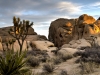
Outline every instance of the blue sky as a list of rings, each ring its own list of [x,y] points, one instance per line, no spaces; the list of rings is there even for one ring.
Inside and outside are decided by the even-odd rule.
[[[48,29],[50,25],[51,21],[53,21],[59,18],[69,18],[67,19],[73,18],[77,18],[82,14],[87,14],[93,16],[96,20],[100,15],[100,0],[0,0],[0,27],[11,26],[13,25],[12,20],[13,16],[20,17],[23,21],[23,19],[32,21],[33,23],[34,21],[34,25],[33,27],[38,34],[46,35],[47,37],[48,33]]]

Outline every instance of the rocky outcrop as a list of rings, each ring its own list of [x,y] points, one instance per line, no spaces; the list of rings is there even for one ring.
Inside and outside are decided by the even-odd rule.
[[[98,18],[97,22],[93,17],[86,14],[82,14],[84,15],[79,16],[79,18],[75,19],[58,19],[52,22],[49,28],[49,37],[48,35],[49,40],[55,44],[55,46],[61,47],[63,44],[67,44],[72,40],[76,40],[81,39],[83,38],[87,40],[91,40],[91,36],[98,36],[100,32],[100,21]]]
[[[72,40],[72,30],[75,23],[75,19],[67,19],[62,18],[58,19],[52,22],[49,28],[49,32],[48,39],[55,44],[55,46],[59,47],[64,44],[67,43]]]
[[[0,37],[1,37],[3,42],[4,42],[6,38],[12,38],[13,40],[13,37],[7,32],[12,28],[14,27],[12,26],[8,26],[10,27],[6,27],[0,28]],[[32,27],[30,27],[27,35],[37,35],[37,34]]]
[[[8,32],[12,27],[13,29],[13,26],[8,26],[10,27],[6,27],[0,28],[0,36],[10,36]],[[30,27],[27,35],[36,35],[37,34],[32,27]]]
[[[32,50],[32,47],[30,46],[30,42],[32,42],[32,41],[37,41],[38,40],[38,41],[41,40],[41,41],[47,40],[47,38],[44,35],[37,35],[37,33],[35,32],[34,29],[31,27],[29,28],[29,31],[28,30],[27,36],[23,45],[23,50],[27,49],[27,46],[29,45],[29,49],[28,50]],[[11,28],[13,28],[13,26],[10,26],[10,27],[4,27],[4,28],[0,28],[0,41],[1,43],[0,43],[0,50],[7,50],[7,47],[6,44],[9,40],[14,39],[17,40],[13,37],[8,32]],[[14,44],[13,46],[14,47],[14,51],[16,51],[19,50],[19,45],[17,41]],[[27,45],[27,42],[28,42],[28,45]],[[8,48],[11,49],[11,48]],[[25,35],[26,35],[26,34]],[[2,46],[3,46],[3,47]],[[10,47],[10,46],[9,46]]]
[[[91,16],[87,15],[88,14],[84,14],[80,16],[77,21],[73,29],[73,39],[79,39],[83,38],[88,39],[89,37],[90,36],[96,34],[100,31],[97,25],[95,24],[94,24],[96,20]]]
[[[17,40],[13,43],[15,44],[8,44],[8,45],[5,43],[0,42],[0,51],[2,51],[5,50],[3,51],[10,49],[14,48],[12,49],[16,52],[21,49],[20,48],[18,41]],[[27,51],[32,50],[32,48],[30,44],[30,41],[24,41],[22,51],[29,50]],[[21,41],[21,40],[20,39],[20,41]]]

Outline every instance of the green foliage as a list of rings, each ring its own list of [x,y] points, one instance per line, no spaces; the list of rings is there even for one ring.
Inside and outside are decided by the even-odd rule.
[[[15,53],[11,50],[10,51],[6,51],[3,55],[0,56],[0,74],[3,75],[21,75],[26,72],[29,71],[27,68],[24,68],[26,60],[23,60],[26,53],[27,52],[24,52],[20,54],[18,51]]]
[[[20,53],[22,50],[23,44],[25,39],[27,36],[29,28],[33,25],[33,21],[32,23],[29,23],[29,21],[24,21],[26,20],[20,21],[20,18],[13,17],[13,23],[14,25],[13,29],[11,29],[7,32],[18,41],[20,48]],[[21,42],[20,40],[21,38]]]
[[[55,70],[55,66],[53,64],[47,63],[43,65],[43,70],[49,73],[51,73]]]

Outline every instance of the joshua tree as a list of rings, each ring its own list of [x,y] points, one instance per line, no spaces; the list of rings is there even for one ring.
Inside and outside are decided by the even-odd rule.
[[[20,21],[20,18],[13,17],[13,21],[14,27],[12,28],[8,31],[10,35],[16,39],[17,40],[20,47],[20,54],[22,51],[22,49],[24,41],[27,36],[29,28],[33,25],[33,22],[30,23],[29,21],[24,21],[26,20]]]

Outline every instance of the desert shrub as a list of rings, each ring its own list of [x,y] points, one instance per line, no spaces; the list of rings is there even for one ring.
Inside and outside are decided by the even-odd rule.
[[[47,63],[43,65],[43,69],[45,72],[52,73],[55,69],[55,68],[54,64],[48,63]]]
[[[29,58],[27,62],[31,67],[36,67],[40,65],[40,61],[39,58],[38,58],[34,56],[33,56]]]
[[[4,54],[6,55],[1,56],[0,54],[0,75],[21,75],[29,71],[26,67],[25,69],[25,66],[26,60],[24,60],[24,55],[25,57],[26,52],[24,52],[20,54],[21,53],[17,51],[15,54],[11,49],[10,51],[6,51]]]
[[[81,56],[82,55],[84,51],[78,51],[73,54],[74,57]]]
[[[76,54],[80,56],[80,58],[75,62],[80,63],[82,71],[81,72],[82,74],[87,73],[89,74],[90,73],[94,72],[96,68],[98,68],[100,64],[100,47],[99,46],[95,46],[91,47],[88,47],[83,50],[85,51],[79,52]]]
[[[54,58],[53,59],[53,63],[56,65],[61,63],[62,61],[62,59],[58,56]]]
[[[38,49],[33,50],[27,51],[27,56],[31,55],[32,56],[37,56],[35,55],[40,54],[40,50]]]
[[[48,56],[40,55],[42,56],[39,56],[40,61],[42,62],[46,62],[48,58]]]
[[[81,73],[82,75],[85,74],[89,74],[94,72],[96,67],[97,67],[97,64],[93,62],[80,62],[81,66],[80,64],[81,69]]]
[[[63,70],[62,70],[59,75],[68,75],[67,71]]]
[[[27,56],[32,55],[36,56],[41,55],[48,55],[47,52],[48,51],[42,50],[42,51],[39,49],[34,49],[36,50],[32,50],[27,52]]]
[[[81,53],[81,51],[79,55],[82,56],[80,57],[81,61],[85,62],[89,62],[92,61],[90,62],[100,63],[100,47],[92,47],[88,48],[85,48],[84,52]]]

